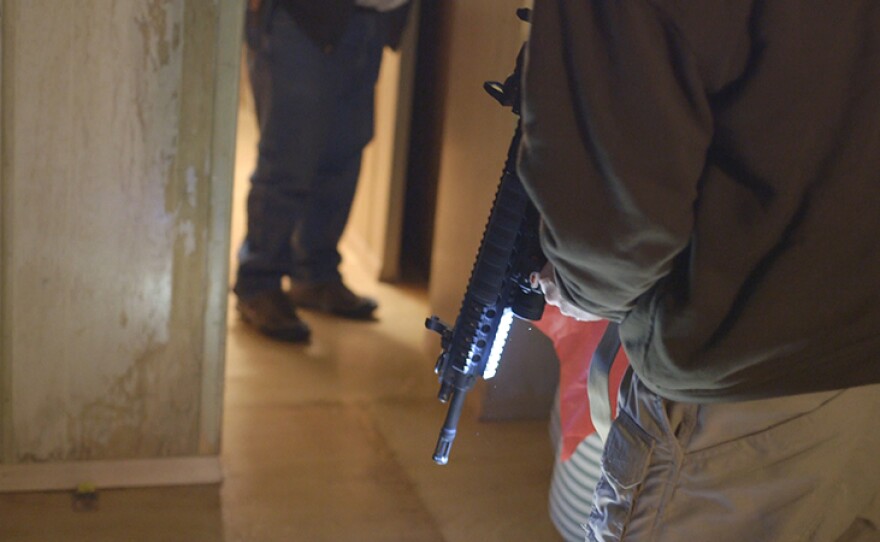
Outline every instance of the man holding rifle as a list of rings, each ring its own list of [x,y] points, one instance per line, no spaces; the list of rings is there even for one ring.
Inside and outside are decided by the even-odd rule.
[[[607,438],[601,479],[586,530],[587,541],[880,541],[880,289],[880,4],[873,0],[814,1],[536,0],[525,77],[520,175],[542,218],[542,246],[553,268],[544,278],[548,300],[581,317],[594,315],[617,322],[633,373],[620,389],[620,412]]]

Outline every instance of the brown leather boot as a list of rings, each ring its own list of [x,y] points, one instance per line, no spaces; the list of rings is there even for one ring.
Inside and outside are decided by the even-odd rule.
[[[356,295],[340,281],[336,281],[320,283],[292,283],[288,295],[294,306],[315,310],[348,318],[362,320],[372,319],[374,312],[378,306],[376,301],[371,298]]]
[[[271,290],[238,299],[237,309],[242,320],[253,327],[259,332],[271,338],[292,343],[300,343],[308,341],[310,337],[310,329],[298,316],[293,305],[282,290]]]

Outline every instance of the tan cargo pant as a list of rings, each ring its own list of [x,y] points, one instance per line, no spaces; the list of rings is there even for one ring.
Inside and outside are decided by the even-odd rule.
[[[634,377],[621,388],[620,412],[611,429],[602,459],[602,476],[597,486],[586,536],[588,542],[627,541],[666,542],[880,542],[880,385],[747,402],[702,405],[671,402],[656,395]]]

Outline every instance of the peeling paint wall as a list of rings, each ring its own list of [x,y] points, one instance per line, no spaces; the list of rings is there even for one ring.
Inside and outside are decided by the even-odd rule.
[[[200,419],[211,195],[218,1],[214,0],[8,0],[3,3],[3,166],[2,261],[3,347],[0,368],[8,381],[4,406],[3,462],[13,463],[196,455],[200,451]]]

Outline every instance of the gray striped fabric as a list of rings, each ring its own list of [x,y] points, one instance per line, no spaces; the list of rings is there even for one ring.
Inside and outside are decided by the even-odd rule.
[[[587,521],[593,501],[593,492],[600,475],[600,463],[603,446],[598,434],[592,433],[580,443],[572,456],[565,463],[559,460],[558,447],[561,435],[558,404],[558,399],[551,415],[550,433],[553,442],[557,450],[557,457],[553,472],[549,496],[549,513],[552,521],[564,540],[568,542],[584,542],[585,532],[582,526]]]

